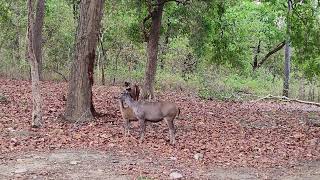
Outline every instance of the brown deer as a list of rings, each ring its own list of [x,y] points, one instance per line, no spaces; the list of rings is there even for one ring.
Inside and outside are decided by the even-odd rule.
[[[142,142],[144,138],[146,126],[145,121],[157,122],[163,120],[165,120],[168,125],[169,129],[170,142],[173,146],[175,143],[175,129],[174,124],[173,122],[176,116],[179,115],[180,111],[176,104],[171,102],[156,102],[138,101],[133,98],[131,96],[129,91],[126,90],[121,94],[120,101],[124,102],[132,109],[135,116],[139,121],[140,125],[140,142]]]
[[[124,121],[124,132],[125,136],[129,135],[130,121],[136,121],[138,120],[133,112],[133,111],[130,107],[126,106],[125,106],[124,102],[120,99],[119,98],[119,102],[120,110],[121,114]],[[124,86],[125,90],[129,92],[130,96],[135,100],[138,100],[139,98],[140,90],[138,85],[136,84],[132,85],[128,82],[125,82]]]

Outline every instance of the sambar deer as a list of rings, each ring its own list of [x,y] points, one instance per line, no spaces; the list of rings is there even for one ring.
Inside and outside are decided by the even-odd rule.
[[[129,132],[130,125],[130,121],[136,121],[138,120],[133,112],[133,111],[130,107],[126,106],[125,106],[124,102],[120,99],[119,98],[119,102],[120,110],[121,114],[124,121],[124,132],[125,136],[129,135],[130,131]],[[140,90],[138,85],[136,84],[132,85],[128,82],[125,82],[124,86],[125,90],[129,92],[130,96],[135,100],[138,100],[139,98]]]
[[[170,143],[173,145],[175,144],[175,133],[174,120],[176,116],[180,114],[180,110],[176,105],[175,103],[169,102],[154,102],[142,101],[138,101],[132,98],[129,91],[125,90],[125,91],[121,93],[120,100],[124,102],[132,109],[134,114],[139,121],[140,125],[140,142],[142,142],[144,138],[146,126],[145,121],[157,122],[163,120],[165,120],[169,128]]]

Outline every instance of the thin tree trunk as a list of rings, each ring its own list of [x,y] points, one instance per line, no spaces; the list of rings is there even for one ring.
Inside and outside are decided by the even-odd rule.
[[[12,23],[13,23],[14,29],[15,37],[12,44],[13,56],[13,62],[15,66],[16,68],[17,66],[17,70],[19,70],[19,66],[18,66],[20,62],[21,56],[20,52],[21,54],[20,47],[21,49],[20,40],[20,35],[21,37],[20,30],[21,32],[20,25],[20,14],[21,8],[19,7],[19,3],[13,3],[12,5],[14,16]],[[2,44],[1,46],[0,44],[0,50],[1,48]]]
[[[105,72],[104,68],[105,70],[104,65],[104,63],[102,63],[101,66],[101,81],[102,85],[105,85],[105,73],[104,75]]]
[[[300,80],[299,91],[299,99],[304,100],[305,100],[305,82],[303,76]]]
[[[290,65],[291,55],[290,42],[287,42],[285,46],[285,56],[284,73],[284,81],[283,92],[283,96],[288,97],[289,97],[289,88],[290,72]]]
[[[101,61],[101,54],[99,46],[97,49],[96,55],[97,53],[97,62],[96,63],[97,69],[99,72]]]
[[[318,97],[317,101],[320,102],[320,86],[318,81],[317,89],[318,87],[318,92],[317,97]]]
[[[255,70],[257,68],[258,64],[258,56],[260,52],[261,41],[259,38],[258,45],[254,48],[254,52],[253,65],[253,70]]]
[[[68,90],[68,94],[66,106],[66,110],[64,116],[66,120],[73,122],[81,122],[94,119],[95,111],[92,99],[93,73],[94,63],[97,44],[99,36],[99,32],[101,24],[103,5],[103,0],[82,0],[80,4],[80,14],[78,26],[74,61],[71,67]]]
[[[41,33],[34,31],[34,29],[33,28],[37,26],[39,32],[40,31],[42,30],[42,25],[36,24],[44,20],[39,21],[39,17],[35,19],[33,11],[33,4],[32,0],[28,0],[27,2],[28,12],[28,20],[27,41],[27,50],[26,57],[28,60],[31,66],[32,91],[32,100],[33,104],[32,119],[32,127],[39,127],[41,126],[42,118],[42,100],[40,90],[40,86],[39,67],[34,48],[36,42],[34,42],[35,39],[39,39],[39,37],[34,37],[40,35],[41,37]],[[44,0],[38,0],[37,9],[37,11],[43,9],[44,7]],[[43,6],[43,7],[39,7],[40,5]]]
[[[117,56],[116,54],[115,65],[114,69],[115,71],[112,85],[114,86],[116,81],[116,76],[118,68],[118,59],[120,55],[122,50],[122,46],[121,46],[118,51]]]
[[[287,37],[285,47],[285,55],[284,72],[284,79],[283,92],[283,96],[288,97],[289,97],[289,89],[290,71],[291,54],[290,41],[290,20],[292,5],[292,1],[290,0],[288,0],[288,6],[287,23]]]
[[[147,55],[148,53],[147,64],[145,73],[145,77],[144,84],[142,94],[142,99],[146,99],[149,98],[153,99],[154,97],[154,88],[155,78],[157,66],[158,44],[159,41],[161,24],[164,2],[161,1],[163,0],[157,0],[158,5],[154,8],[152,13],[151,20],[151,27],[148,39],[147,46]]]
[[[105,67],[105,61],[106,57],[104,49],[102,40],[104,39],[102,37],[100,40],[100,45],[102,54],[100,55],[102,55],[101,59],[100,63],[101,61],[100,69],[101,67],[101,81],[102,85],[105,85],[105,69],[104,71]]]
[[[19,5],[15,4],[13,5],[14,7],[15,21],[14,26],[15,24],[15,38],[13,43],[14,55],[14,60],[16,65],[19,64],[21,56],[20,58],[20,21],[19,23],[20,10]]]
[[[307,98],[311,101],[314,101],[315,99],[315,85],[313,80],[312,79],[310,83],[309,84],[309,88],[310,86],[309,91],[309,98]]]
[[[34,34],[33,39],[34,37],[33,43],[33,47],[38,68],[39,78],[41,80],[43,79],[42,74],[43,65],[42,58],[42,31],[44,16],[44,10],[45,0],[37,0],[37,4],[35,21],[34,28]]]
[[[100,61],[101,65],[100,63],[101,80],[101,84],[104,85],[106,84],[105,75],[104,77],[104,72],[105,60],[107,56],[106,56],[103,45],[103,34],[101,31],[100,35],[101,33],[100,40],[99,39],[100,43],[101,52],[100,59],[101,57]]]

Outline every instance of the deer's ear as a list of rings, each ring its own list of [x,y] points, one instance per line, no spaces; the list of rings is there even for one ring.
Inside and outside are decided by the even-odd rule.
[[[129,91],[128,92],[132,90],[131,87],[129,87],[125,89],[127,90],[125,91]]]
[[[124,84],[125,87],[129,87],[130,86],[130,82],[125,81]]]

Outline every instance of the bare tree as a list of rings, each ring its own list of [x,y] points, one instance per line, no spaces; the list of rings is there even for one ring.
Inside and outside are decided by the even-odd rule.
[[[80,3],[80,13],[78,26],[77,31],[76,43],[74,60],[71,69],[69,80],[68,93],[66,106],[66,110],[64,116],[66,120],[74,122],[79,122],[89,120],[91,120],[95,114],[95,110],[93,104],[92,97],[93,75],[95,56],[97,44],[99,37],[99,33],[103,11],[103,0],[82,0]]]
[[[34,4],[33,0],[27,0],[28,14],[28,18],[27,41],[27,51],[26,56],[31,66],[32,91],[33,110],[32,113],[32,127],[40,127],[42,119],[42,100],[40,90],[39,64],[37,57],[35,48],[41,49],[42,43],[37,41],[38,39],[42,39],[41,34],[42,29],[44,13],[44,8],[45,0],[38,0],[37,2],[36,17],[34,14]]]

